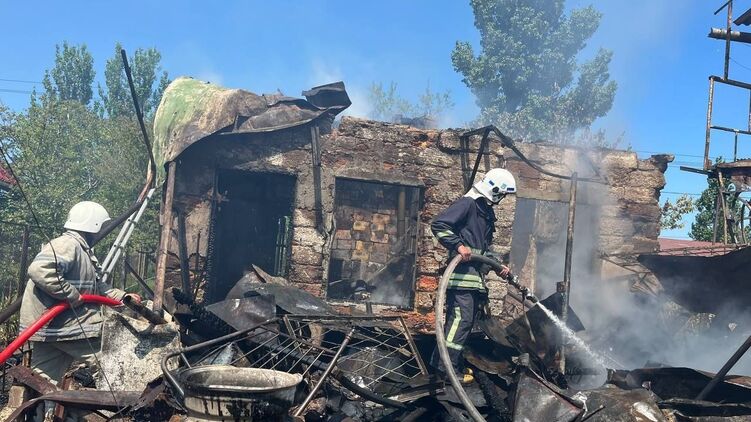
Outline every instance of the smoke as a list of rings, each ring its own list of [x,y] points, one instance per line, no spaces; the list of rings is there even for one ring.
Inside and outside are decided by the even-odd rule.
[[[574,241],[570,305],[587,329],[579,335],[593,348],[627,369],[641,367],[651,362],[717,372],[750,333],[751,317],[742,310],[728,306],[714,314],[698,314],[681,307],[668,297],[656,297],[631,291],[630,287],[638,276],[624,271],[625,276],[603,277],[600,263],[600,225],[603,207],[616,206],[616,199],[608,195],[607,186],[580,182],[578,188]],[[516,219],[514,228],[515,244],[521,246],[517,239],[533,234],[529,248],[536,248],[535,285],[537,296],[543,298],[555,291],[555,284],[563,279],[568,204],[539,201],[535,205],[535,218]],[[731,372],[737,374],[751,374],[751,357],[747,356],[739,362]],[[591,166],[576,163],[570,168],[576,168],[580,175],[592,174]],[[519,198],[517,205],[529,207],[528,200]],[[517,234],[517,228],[529,233]]]
[[[359,84],[353,78],[347,78],[340,67],[324,61],[316,59],[311,64],[311,70],[309,82],[311,87],[338,81],[344,81],[348,95],[352,103],[341,115],[362,118],[367,118],[371,114],[372,106],[370,103],[367,89]]]

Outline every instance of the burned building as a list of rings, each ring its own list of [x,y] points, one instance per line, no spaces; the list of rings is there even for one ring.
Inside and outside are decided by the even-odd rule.
[[[599,252],[650,252],[657,248],[660,209],[658,201],[670,155],[639,160],[634,152],[605,149],[583,149],[543,143],[516,142],[514,148],[491,138],[480,156],[481,136],[465,136],[465,130],[430,130],[348,117],[333,125],[334,117],[350,104],[341,82],[304,92],[307,100],[279,96],[259,96],[243,90],[229,90],[184,77],[173,82],[164,94],[155,122],[155,155],[167,171],[167,206],[163,224],[186,230],[182,254],[177,230],[170,230],[167,285],[180,285],[180,257],[191,271],[191,283],[202,283],[206,303],[222,300],[237,281],[250,271],[283,278],[293,285],[345,308],[365,310],[365,301],[379,314],[401,314],[418,333],[432,331],[435,290],[447,254],[430,233],[429,224],[433,217],[465,192],[476,162],[481,173],[495,166],[505,167],[518,176],[518,195],[503,202],[498,209],[494,251],[509,257],[514,270],[532,287],[542,271],[563,271],[562,262],[551,262],[546,256],[559,245],[569,199],[569,182],[554,175],[576,172],[598,182],[580,184],[577,224],[583,228],[580,242],[591,245],[586,253],[589,271],[599,271]],[[493,312],[500,313],[504,306],[505,284],[492,277],[489,286]]]

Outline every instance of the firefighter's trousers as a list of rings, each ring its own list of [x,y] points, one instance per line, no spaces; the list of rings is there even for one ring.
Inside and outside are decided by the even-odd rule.
[[[457,374],[461,374],[464,370],[464,362],[462,356],[462,352],[465,344],[471,332],[479,310],[481,305],[485,302],[487,295],[484,291],[473,289],[447,289],[446,302],[446,317],[444,327],[447,349],[453,367]],[[431,359],[431,364],[440,370],[443,368],[437,348],[436,348]]]

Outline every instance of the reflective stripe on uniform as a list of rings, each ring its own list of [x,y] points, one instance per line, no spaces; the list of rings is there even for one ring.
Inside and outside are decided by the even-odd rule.
[[[65,279],[66,283],[67,282],[80,291],[81,290],[85,290],[94,291],[95,284],[95,280],[73,280]]]
[[[453,232],[449,230],[444,230],[446,231],[442,231],[435,234],[439,238],[443,238],[451,236],[455,235],[454,234]]]
[[[463,350],[463,346],[452,342],[447,341],[446,344],[447,347],[452,349],[459,350]]]
[[[57,328],[49,328],[45,327],[38,330],[36,335],[42,334],[46,336],[56,337],[67,336],[83,333],[87,335],[97,335],[101,332],[101,327],[99,324],[95,325],[90,325],[82,324],[83,330],[78,326],[73,326]],[[18,327],[20,332],[24,331],[27,327],[22,325]]]
[[[448,333],[446,338],[447,342],[453,342],[456,332],[461,321],[461,308],[457,306],[458,307],[454,307],[454,319]]]
[[[481,276],[475,274],[459,273],[455,273],[450,276],[448,285],[450,287],[467,288],[480,289],[484,289],[483,281]]]

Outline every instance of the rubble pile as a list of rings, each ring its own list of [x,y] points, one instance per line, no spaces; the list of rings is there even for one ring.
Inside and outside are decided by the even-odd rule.
[[[176,288],[173,293],[178,309],[174,323],[147,328],[128,318],[130,338],[117,342],[118,350],[105,346],[101,360],[132,354],[152,362],[152,355],[162,353],[161,374],[151,380],[146,372],[133,372],[131,378],[118,377],[118,388],[61,390],[18,365],[11,375],[41,396],[21,405],[7,420],[15,420],[41,400],[53,400],[69,410],[107,412],[115,420],[225,421],[276,420],[322,421],[471,420],[452,386],[425,362],[436,344],[432,336],[413,337],[401,316],[343,315],[315,296],[289,285],[239,281],[227,300],[204,307]],[[566,373],[560,374],[556,349],[562,337],[538,306],[534,306],[508,326],[492,315],[482,318],[463,353],[477,381],[462,387],[487,421],[738,421],[751,419],[751,377],[728,376],[702,401],[694,399],[714,375],[687,368],[653,367],[631,370],[605,368],[577,347],[568,347]],[[585,328],[570,308],[569,327],[575,332]],[[553,310],[559,302],[556,294],[540,302]],[[108,325],[125,317],[113,313],[108,319]],[[175,331],[180,331],[180,344],[171,340]],[[133,391],[138,384],[148,386],[142,391]],[[140,341],[151,341],[146,352]],[[162,334],[156,338],[149,334],[153,329]]]

